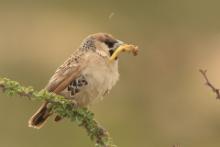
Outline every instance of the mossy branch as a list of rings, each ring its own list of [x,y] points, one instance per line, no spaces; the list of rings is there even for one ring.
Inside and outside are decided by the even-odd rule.
[[[49,101],[52,105],[52,108],[53,112],[58,114],[63,117],[68,118],[72,121],[77,123],[77,125],[84,128],[87,132],[92,141],[95,141],[95,146],[98,147],[115,147],[115,145],[113,145],[112,141],[107,131],[99,125],[99,124],[94,118],[94,113],[93,113],[86,108],[80,108],[73,104],[73,102],[69,100],[64,98],[63,96],[57,95],[53,93],[47,92],[46,90],[36,91],[31,87],[25,87],[18,83],[18,82],[5,78],[1,78],[0,76],[0,90],[10,96],[20,96],[29,98],[31,100],[45,101]]]

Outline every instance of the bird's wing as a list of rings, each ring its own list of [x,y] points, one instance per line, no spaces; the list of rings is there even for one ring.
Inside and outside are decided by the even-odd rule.
[[[84,61],[81,57],[81,55],[72,55],[71,57],[64,62],[64,64],[59,67],[51,78],[49,82],[45,88],[47,90],[50,92],[59,93],[63,90],[75,79],[79,76],[80,76],[81,71],[85,68],[86,64],[85,59]]]

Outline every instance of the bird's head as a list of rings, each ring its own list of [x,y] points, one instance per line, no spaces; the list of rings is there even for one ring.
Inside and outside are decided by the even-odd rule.
[[[106,56],[111,57],[114,52],[115,52],[118,47],[124,44],[123,42],[119,40],[114,38],[112,35],[105,33],[95,33],[97,34],[88,35],[90,36],[86,37],[81,45],[81,49],[83,49],[95,51],[104,56]]]

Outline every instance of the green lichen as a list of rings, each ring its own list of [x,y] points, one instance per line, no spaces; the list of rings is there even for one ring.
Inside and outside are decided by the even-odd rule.
[[[25,87],[15,81],[13,81],[7,78],[1,78],[0,76],[0,90],[9,96],[18,96],[27,97],[31,100],[45,101],[49,101],[52,105],[52,111],[60,116],[67,118],[74,122],[79,126],[84,128],[87,132],[92,141],[95,141],[95,146],[98,147],[116,147],[113,143],[111,138],[109,136],[108,132],[102,127],[100,125],[94,118],[94,113],[93,113],[86,108],[83,108],[77,107],[76,103],[67,99],[66,99],[62,96],[51,93],[45,90],[37,91],[36,91],[31,87]]]

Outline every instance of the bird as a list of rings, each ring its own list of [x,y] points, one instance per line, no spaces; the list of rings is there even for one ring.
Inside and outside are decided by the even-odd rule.
[[[81,44],[63,64],[59,67],[57,69],[50,79],[48,83],[44,89],[50,92],[63,96],[68,99],[77,102],[77,106],[82,107],[87,107],[98,101],[102,100],[105,95],[109,93],[109,92],[119,79],[118,62],[118,57],[115,57],[112,62],[109,62],[109,58],[113,55],[117,48],[125,44],[123,41],[117,39],[111,35],[106,33],[96,33],[88,36],[84,39]],[[28,120],[28,126],[34,128],[39,129],[45,124],[47,120],[53,113],[50,107],[51,106],[49,102],[45,101],[32,117]],[[54,120],[58,122],[61,118],[58,114]]]

